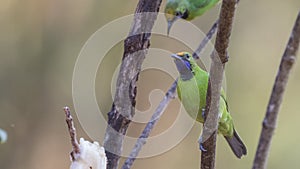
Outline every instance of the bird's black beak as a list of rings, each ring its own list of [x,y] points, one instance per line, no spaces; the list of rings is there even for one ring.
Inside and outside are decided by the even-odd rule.
[[[173,57],[175,59],[182,60],[182,57],[181,57],[176,54],[172,54],[171,57]]]
[[[168,22],[167,35],[169,36],[170,31],[172,26],[174,23],[178,18],[177,16],[174,16],[172,19],[167,21]]]
[[[188,70],[189,70],[186,65],[185,62],[182,57],[176,54],[173,54],[170,56],[174,58],[174,63],[175,63],[177,68],[180,73],[183,72],[187,71]]]
[[[182,57],[176,54],[173,54],[170,56],[174,58],[174,62],[177,68],[178,72],[179,72],[182,79],[187,80],[191,79],[193,75],[191,72],[191,69],[187,66],[185,62],[186,62]]]

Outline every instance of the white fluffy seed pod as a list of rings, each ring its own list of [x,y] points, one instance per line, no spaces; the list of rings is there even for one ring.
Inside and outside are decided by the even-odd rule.
[[[84,138],[80,138],[79,144],[80,152],[79,154],[74,154],[74,161],[72,161],[70,168],[71,169],[106,169],[107,159],[106,157],[104,148],[100,146],[98,142],[94,142],[92,143],[83,139]]]

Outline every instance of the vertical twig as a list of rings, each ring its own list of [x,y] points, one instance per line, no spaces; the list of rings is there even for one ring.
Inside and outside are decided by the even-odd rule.
[[[262,169],[266,168],[268,156],[272,138],[277,122],[278,115],[282,101],[284,93],[287,83],[290,71],[296,59],[296,55],[299,47],[300,33],[300,10],[294,26],[294,27],[284,53],[281,60],[280,66],[278,71],[269,102],[264,120],[262,124],[262,128],[258,146],[257,149],[256,154],[253,165],[252,169]]]
[[[79,145],[77,140],[76,131],[75,127],[74,126],[73,119],[71,115],[71,113],[69,107],[64,107],[63,109],[65,113],[66,117],[66,121],[71,140],[71,144],[73,148],[72,152],[71,153],[72,160],[74,161],[75,159],[76,154],[80,154],[80,150]]]
[[[229,39],[231,34],[232,26],[237,0],[223,0],[219,18],[219,25],[217,34],[216,38],[215,47],[216,51],[213,52],[211,56],[212,60],[210,71],[210,75],[208,88],[207,95],[205,115],[205,122],[203,126],[202,138],[200,141],[200,147],[203,146],[206,151],[202,151],[201,156],[201,169],[215,169],[215,160],[216,138],[218,126],[218,120],[219,108],[220,94],[222,83],[224,71],[225,64],[228,60],[227,49],[229,45]]]
[[[120,156],[122,149],[123,140],[130,122],[135,113],[134,111],[136,102],[135,100],[137,91],[136,84],[141,68],[142,63],[144,59],[148,49],[150,45],[150,41],[151,31],[157,16],[161,2],[161,0],[140,0],[137,6],[131,29],[128,36],[124,42],[124,50],[122,62],[119,73],[116,86],[116,91],[111,111],[108,114],[108,123],[104,140],[104,145],[106,152],[108,160],[107,169],[117,169]]]

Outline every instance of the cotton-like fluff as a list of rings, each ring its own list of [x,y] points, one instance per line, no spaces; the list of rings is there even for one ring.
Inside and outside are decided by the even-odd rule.
[[[84,138],[80,138],[79,145],[80,153],[76,154],[74,154],[74,159],[71,164],[70,169],[106,169],[107,159],[106,157],[104,148],[100,146],[98,142],[94,142],[92,143],[88,141],[84,140]]]

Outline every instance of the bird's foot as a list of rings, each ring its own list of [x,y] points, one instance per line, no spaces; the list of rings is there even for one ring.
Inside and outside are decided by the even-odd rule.
[[[204,148],[202,143],[199,143],[199,147],[202,152],[206,152],[207,150]]]
[[[204,120],[205,114],[205,108],[203,108],[202,111],[202,117]]]
[[[202,140],[202,134],[201,134],[198,140],[199,145],[199,149],[204,152],[208,151],[204,148]]]

